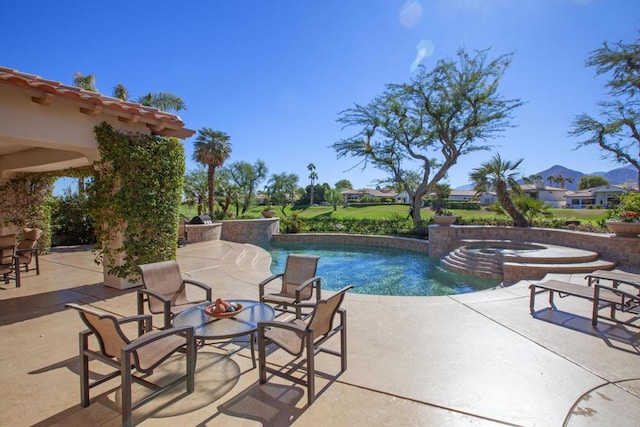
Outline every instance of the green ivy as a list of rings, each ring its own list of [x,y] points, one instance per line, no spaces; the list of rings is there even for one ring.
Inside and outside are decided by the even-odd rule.
[[[39,250],[44,251],[49,250],[51,243],[51,203],[55,178],[47,174],[29,173],[23,173],[11,178],[0,187],[0,198],[3,202],[0,206],[0,225],[5,226],[12,224],[21,229],[25,227],[34,228],[39,228],[44,231],[39,243]]]
[[[94,220],[96,236],[101,247],[98,251],[97,262],[106,262],[112,266],[108,273],[121,278],[135,278],[139,275],[137,265],[176,258],[178,217],[185,172],[185,158],[183,145],[177,138],[163,137],[117,131],[104,121],[94,129],[101,159],[94,164],[93,180],[88,186],[90,213]],[[120,247],[110,248],[105,244],[120,233],[124,237]],[[116,265],[115,261],[120,256],[124,256],[122,265]]]

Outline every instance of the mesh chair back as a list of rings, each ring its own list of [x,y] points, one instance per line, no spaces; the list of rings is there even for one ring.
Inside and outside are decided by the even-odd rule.
[[[350,286],[344,288],[330,298],[321,300],[317,304],[307,328],[314,332],[314,338],[317,339],[331,331],[333,327],[333,320],[336,313],[340,307],[344,298],[346,291],[352,287]]]
[[[23,240],[18,244],[17,249],[18,254],[20,258],[20,263],[30,263],[33,255],[33,250],[36,246],[40,237],[43,233],[41,229],[35,228],[25,228],[23,231]]]
[[[99,343],[101,351],[105,356],[116,358],[120,357],[122,348],[131,342],[126,337],[122,331],[116,317],[110,314],[84,306],[73,304],[68,304],[68,306],[77,310],[80,312],[80,317],[87,326],[95,335]]]
[[[177,261],[172,260],[142,265],[139,268],[142,274],[143,286],[147,289],[160,293],[171,300],[171,306],[185,304],[189,303],[186,293],[184,282]],[[164,308],[162,302],[155,298],[149,298],[149,310],[153,313],[162,313]]]
[[[0,236],[0,274],[10,273],[13,271],[14,261],[13,257],[15,253],[16,245],[16,236],[17,235],[13,234],[8,235]]]
[[[307,280],[313,278],[316,274],[319,257],[311,255],[290,254],[288,256],[284,274],[282,280],[282,293],[292,297],[295,297],[295,289],[301,284]],[[313,293],[313,289],[310,285],[301,293],[301,299],[306,300],[310,299]]]

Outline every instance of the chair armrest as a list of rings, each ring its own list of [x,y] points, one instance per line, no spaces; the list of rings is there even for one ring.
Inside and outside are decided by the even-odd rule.
[[[299,285],[295,290],[295,296],[296,304],[301,304],[301,297],[300,295],[303,290],[308,287],[311,286],[316,288],[316,300],[320,300],[320,289],[321,277],[317,276],[307,280]]]
[[[304,335],[305,334],[312,333],[312,331],[302,326],[292,323],[288,322],[272,321],[264,321],[262,322],[258,322],[257,327],[260,330],[264,330],[268,328],[275,328],[286,329],[296,333]]]
[[[169,302],[170,304],[170,299],[165,296],[164,295],[152,290],[146,289],[139,289],[138,292],[140,294],[147,295],[154,298],[158,299],[164,303]]]
[[[283,277],[284,273],[280,273],[271,276],[265,279],[258,284],[259,290],[259,297],[260,301],[264,295],[264,289],[265,285],[274,280],[278,278]]]
[[[212,288],[208,285],[202,282],[196,280],[190,279],[183,279],[183,283],[193,285],[195,286],[202,289],[206,292],[206,299],[209,301],[213,300],[212,299]]]
[[[152,297],[157,299],[161,301],[163,305],[163,313],[170,313],[171,309],[171,300],[165,296],[159,293],[152,290],[146,289],[139,289],[137,293],[138,297],[138,314],[143,314],[144,310],[144,296],[146,295],[148,300]]]
[[[185,344],[194,339],[193,336],[193,327],[188,325],[180,327],[174,327],[167,329],[161,330],[153,334],[145,334],[123,347],[123,351],[130,353],[144,346],[172,335],[177,335],[185,333]]]
[[[130,316],[118,319],[118,324],[124,324],[133,322],[137,322],[139,326],[145,326],[144,332],[148,332],[152,330],[152,314],[138,314],[140,315]]]

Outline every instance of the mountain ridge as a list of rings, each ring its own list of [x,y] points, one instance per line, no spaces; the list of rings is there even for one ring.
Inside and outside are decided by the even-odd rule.
[[[624,167],[616,168],[606,172],[602,171],[585,173],[567,168],[561,165],[554,165],[547,169],[531,175],[540,175],[545,183],[550,186],[557,187],[563,186],[547,178],[551,176],[555,177],[561,174],[565,179],[568,178],[570,180],[565,182],[564,188],[568,190],[576,190],[578,186],[581,177],[595,175],[601,176],[608,180],[611,185],[620,185],[628,181],[636,181],[637,175],[637,171],[633,166],[629,165]],[[468,190],[473,189],[473,183],[455,188],[459,190]],[[523,182],[523,179],[518,182]]]

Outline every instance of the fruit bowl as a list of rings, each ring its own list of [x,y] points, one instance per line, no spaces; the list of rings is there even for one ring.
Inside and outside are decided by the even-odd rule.
[[[244,308],[242,304],[237,303],[237,308],[235,311],[227,312],[215,312],[216,305],[215,303],[207,306],[204,310],[206,314],[212,317],[217,318],[229,318],[233,317],[241,312]]]

